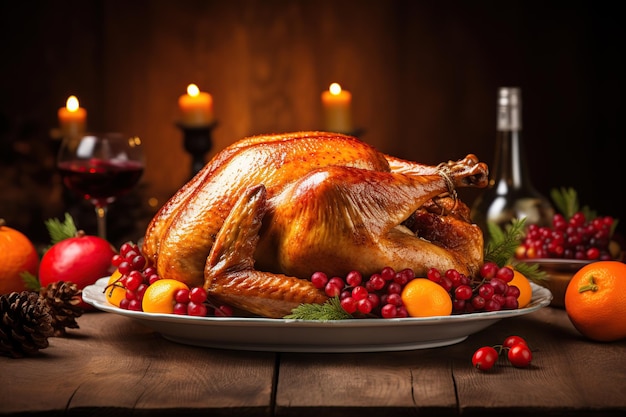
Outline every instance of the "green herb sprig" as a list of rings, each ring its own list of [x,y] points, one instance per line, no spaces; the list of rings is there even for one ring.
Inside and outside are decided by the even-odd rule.
[[[326,321],[350,319],[354,318],[342,308],[338,297],[334,297],[328,299],[324,304],[301,304],[292,310],[292,313],[284,317],[286,319],[313,320],[320,321]]]
[[[522,242],[525,235],[525,218],[520,219],[514,218],[509,224],[505,225],[504,229],[492,222],[488,222],[488,241],[485,250],[484,258],[486,262],[494,262],[499,266],[511,265],[512,266],[530,280],[537,282],[547,279],[547,273],[541,269],[538,264],[516,261],[515,256],[515,251]]]

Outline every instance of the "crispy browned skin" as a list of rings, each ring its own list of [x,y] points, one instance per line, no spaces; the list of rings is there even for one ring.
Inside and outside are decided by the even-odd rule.
[[[388,266],[398,269],[411,268],[421,275],[430,267],[445,269],[453,268],[470,275],[482,264],[482,236],[477,227],[457,218],[446,220],[434,243],[412,233],[400,224],[426,203],[456,187],[486,186],[488,168],[471,155],[462,160],[436,167],[401,160],[384,155],[358,139],[337,134],[317,132],[301,132],[292,134],[250,137],[236,143],[221,152],[159,211],[147,229],[142,249],[164,278],[174,278],[192,285],[204,285],[212,296],[253,313],[271,317],[282,317],[301,302],[321,302],[326,298],[306,280],[314,271],[323,271],[330,275],[344,275],[354,268],[367,275]],[[455,244],[444,244],[454,238]]]

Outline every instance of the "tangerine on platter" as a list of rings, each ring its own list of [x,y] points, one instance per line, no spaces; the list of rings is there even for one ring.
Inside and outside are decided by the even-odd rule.
[[[512,280],[507,284],[510,286],[516,286],[520,290],[520,294],[518,298],[518,308],[523,308],[527,306],[530,302],[532,298],[533,291],[530,282],[526,276],[520,272],[512,268],[514,272],[514,276]]]
[[[8,294],[12,292],[20,292],[27,289],[22,275],[25,271],[37,277],[39,262],[39,256],[33,244],[28,237],[19,231],[5,225],[5,220],[0,218],[0,294]]]
[[[451,297],[448,292],[440,285],[426,278],[415,278],[407,283],[403,289],[401,295],[402,301],[410,317],[421,317],[444,316],[451,315],[453,306]]]
[[[565,294],[565,309],[570,320],[576,329],[583,335],[592,340],[606,342],[614,341],[626,338],[626,276],[626,264],[619,261],[598,261],[584,266],[574,274],[567,287]]]
[[[142,305],[142,311],[150,313],[161,313],[172,314],[174,310],[175,300],[175,292],[183,288],[189,290],[189,287],[181,281],[173,279],[160,279],[151,284],[146,290],[143,296]]]
[[[116,269],[110,277],[108,281],[107,286],[105,290],[105,296],[108,302],[113,305],[119,307],[121,302],[126,296],[126,290],[124,286],[121,282],[118,282],[123,275]]]

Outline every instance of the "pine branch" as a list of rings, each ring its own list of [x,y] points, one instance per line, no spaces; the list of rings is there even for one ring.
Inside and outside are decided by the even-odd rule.
[[[514,218],[503,230],[496,224],[491,222],[488,223],[489,240],[485,249],[484,257],[485,261],[495,262],[500,267],[511,263],[514,258],[515,250],[521,243],[524,237],[524,233],[525,218],[521,219]]]
[[[291,311],[293,312],[283,318],[287,319],[312,320],[321,321],[325,321],[351,319],[354,318],[342,308],[338,297],[329,298],[324,304],[316,304],[312,303],[308,304],[301,304]]]

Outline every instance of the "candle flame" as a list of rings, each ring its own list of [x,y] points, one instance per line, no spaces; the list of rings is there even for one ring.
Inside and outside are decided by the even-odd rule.
[[[66,102],[66,107],[68,111],[73,112],[77,111],[79,107],[79,102],[76,96],[72,95],[73,96],[69,96]]]
[[[199,95],[199,88],[194,84],[189,84],[187,88],[187,94],[190,96],[195,97]]]
[[[330,93],[333,95],[338,95],[340,94],[342,90],[341,86],[337,83],[332,83],[329,88]]]

